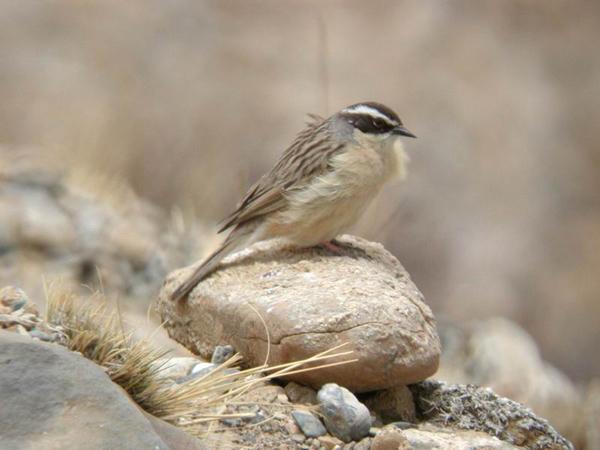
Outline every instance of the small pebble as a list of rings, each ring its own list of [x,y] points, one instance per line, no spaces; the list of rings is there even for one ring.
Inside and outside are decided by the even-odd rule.
[[[181,384],[194,379],[202,377],[206,375],[210,372],[217,368],[217,366],[211,363],[198,363],[192,369],[189,375],[180,378],[176,380],[176,384]],[[226,369],[221,372],[227,375],[232,374],[239,373],[239,370],[235,369]]]
[[[216,364],[210,363],[200,362],[193,367],[190,372],[190,375],[195,375],[200,373],[203,374],[207,373],[216,368]]]
[[[23,299],[24,300],[19,300],[12,304],[12,311],[16,311],[22,308],[26,305],[27,301]]]
[[[288,403],[290,402],[286,394],[280,393],[282,394],[278,394],[276,398],[279,403]]]
[[[174,381],[178,384],[181,384],[194,379],[199,378],[205,375],[216,368],[216,366],[210,363],[197,363],[192,369],[188,375],[179,378]]]
[[[366,406],[360,402],[348,389],[341,387],[334,383],[327,383],[319,390],[317,398],[319,402],[320,410],[324,417],[324,421],[328,431],[335,436],[345,442],[355,441],[359,440],[368,435],[371,427],[371,418],[370,413]]]
[[[250,417],[244,419],[245,422],[249,423],[254,424],[262,422],[266,420],[268,416],[267,415],[262,409],[257,407],[255,411],[248,411],[250,412],[254,412],[255,414],[254,416]]]
[[[313,414],[307,411],[301,410],[296,410],[291,413],[294,419],[306,437],[317,437],[325,435],[327,431],[321,421]]]
[[[295,382],[290,382],[284,387],[287,396],[291,402],[295,403],[308,404],[317,404],[317,394],[315,390],[309,387],[301,385]]]
[[[406,437],[403,435],[401,431],[392,429],[386,429],[381,432],[374,438],[370,446],[371,450],[402,450],[411,448],[410,444]]]
[[[321,448],[323,448],[326,450],[332,450],[336,448],[340,448],[343,443],[343,442],[335,437],[327,435],[326,435],[319,438],[319,441],[321,445]]]
[[[230,345],[225,345],[223,346],[216,346],[213,352],[211,360],[212,364],[218,365],[222,364],[232,357],[235,352],[234,348]]]
[[[41,331],[36,328],[33,328],[29,333],[29,334],[32,338],[36,338],[42,341],[51,342],[54,340],[53,337],[44,332]]]
[[[302,434],[294,434],[289,437],[293,440],[293,441],[299,443],[303,443],[305,440],[305,436]]]
[[[242,420],[237,418],[227,418],[225,419],[220,419],[222,420],[220,421],[229,426],[234,427],[240,426],[242,424]]]

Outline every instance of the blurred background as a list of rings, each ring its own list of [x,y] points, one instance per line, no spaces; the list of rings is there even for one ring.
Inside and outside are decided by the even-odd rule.
[[[130,185],[135,195],[166,216],[176,209],[196,216],[198,246],[189,246],[185,263],[199,258],[214,241],[215,223],[229,212],[249,185],[268,169],[305,123],[305,113],[329,114],[356,101],[375,100],[393,107],[419,139],[405,143],[412,162],[407,182],[386,188],[353,232],[384,244],[405,265],[440,320],[454,322],[500,316],[514,320],[533,336],[545,358],[579,383],[600,375],[600,131],[600,58],[596,47],[600,39],[600,3],[526,0],[466,2],[376,1],[110,1],[97,2],[0,0],[0,152],[12,159],[26,158],[64,169],[97,174]],[[116,200],[123,209],[131,199],[125,195]]]

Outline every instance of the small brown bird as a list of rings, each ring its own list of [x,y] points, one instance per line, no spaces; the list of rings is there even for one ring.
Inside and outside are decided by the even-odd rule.
[[[417,137],[404,127],[398,115],[388,107],[373,101],[350,105],[326,119],[312,115],[312,120],[282,155],[274,167],[251,187],[232,214],[223,221],[219,232],[233,228],[221,246],[204,261],[185,282],[174,291],[171,298],[175,301],[183,300],[202,279],[214,271],[224,257],[255,242],[280,237],[299,247],[309,247],[321,244],[333,252],[340,250],[331,240],[353,225],[387,180],[396,175],[403,178],[407,159],[398,136]]]

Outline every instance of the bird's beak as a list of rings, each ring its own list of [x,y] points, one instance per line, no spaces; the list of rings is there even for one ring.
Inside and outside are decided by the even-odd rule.
[[[394,127],[392,131],[393,134],[401,135],[413,138],[414,138],[418,137],[415,135],[403,126],[401,125],[397,125],[399,126]]]

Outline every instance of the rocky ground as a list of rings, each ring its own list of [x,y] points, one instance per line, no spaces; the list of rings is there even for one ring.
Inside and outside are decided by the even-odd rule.
[[[9,286],[0,292],[0,393],[12,406],[0,410],[0,432],[9,448],[21,448],[27,443],[58,449],[67,441],[83,448],[190,448],[407,449],[573,448],[543,417],[581,448],[598,449],[598,389],[594,383],[583,396],[565,376],[543,362],[532,339],[513,323],[502,321],[465,325],[438,325],[419,291],[399,262],[379,245],[349,236],[343,239],[347,250],[341,255],[331,255],[322,249],[291,252],[270,242],[229,257],[222,269],[193,291],[187,304],[179,309],[165,298],[189,268],[167,274],[167,268],[187,264],[202,247],[194,233],[128,193],[75,181],[70,177],[12,166],[0,172],[0,208],[5,219],[0,230],[0,281]],[[320,359],[319,363],[347,363],[270,379],[267,373],[247,375],[255,384],[211,407],[211,421],[196,415],[195,438],[188,436],[191,419],[163,416],[170,424],[143,413],[133,400],[137,396],[120,388],[108,377],[115,371],[69,350],[69,330],[43,317],[45,293],[41,279],[60,276],[78,297],[87,290],[82,285],[100,285],[108,297],[117,295],[144,310],[166,278],[156,307],[169,333],[196,355],[159,360],[156,386],[173,394],[207,382],[237,351],[243,355],[240,368],[297,361],[345,343],[343,358]],[[247,376],[232,367],[223,372],[234,379]],[[500,395],[525,403],[535,411]],[[463,383],[473,383],[494,388],[481,388]],[[450,383],[424,379],[432,376]]]
[[[46,448],[63,448],[67,446],[82,448],[229,448],[368,449],[454,448],[458,449],[573,448],[544,420],[538,418],[527,408],[475,386],[451,385],[430,381],[357,396],[336,383],[327,383],[318,390],[293,382],[263,380],[237,397],[219,405],[220,422],[212,421],[198,440],[141,410],[126,392],[113,383],[102,368],[76,353],[64,349],[65,330],[42,319],[19,289],[2,289],[0,347],[0,389],[11,408],[3,408],[0,414],[0,429],[5,449],[23,448],[29,445],[40,445]],[[189,356],[155,362],[164,369],[160,373],[161,383],[175,391],[186,384],[201,380],[232,356],[231,348],[218,347],[210,364]],[[33,419],[37,427],[29,426]]]
[[[258,244],[225,260],[220,270],[197,287],[182,306],[174,304],[169,298],[171,292],[194,268],[190,267],[168,275],[156,305],[169,334],[194,352],[208,358],[217,344],[230,344],[244,355],[244,364],[251,367],[266,362],[277,364],[289,362],[343,343],[353,359],[350,363],[285,378],[284,392],[303,391],[296,399],[303,397],[323,421],[308,412],[292,416],[302,432],[297,438],[297,448],[408,448],[572,448],[549,424],[518,403],[499,397],[490,390],[464,385],[448,385],[434,381],[420,382],[437,370],[440,349],[435,320],[418,290],[397,260],[380,246],[347,235],[339,240],[346,250],[339,256],[321,249],[293,251],[276,242]],[[324,446],[317,434],[326,432],[339,441]],[[452,435],[459,428],[460,436]]]

